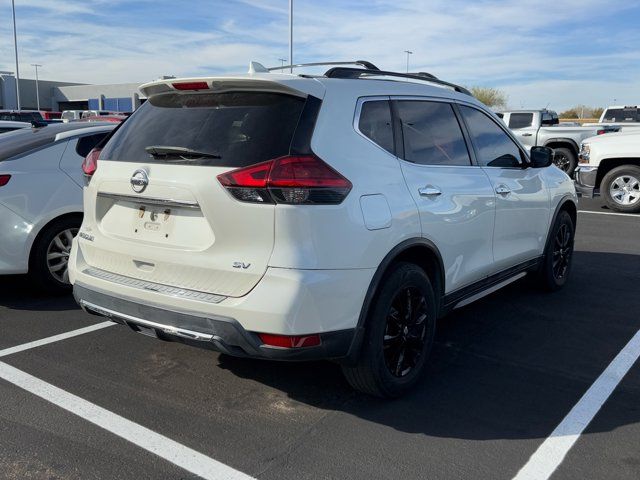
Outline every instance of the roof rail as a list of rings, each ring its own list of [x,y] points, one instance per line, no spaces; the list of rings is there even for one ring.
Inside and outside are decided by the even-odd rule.
[[[385,71],[377,69],[365,69],[342,67],[335,67],[325,72],[326,77],[333,78],[356,79],[369,76],[387,76],[411,79],[418,80],[443,86],[451,88],[457,92],[472,96],[471,92],[461,86],[441,80],[431,74],[424,72],[406,74],[397,72]]]
[[[372,63],[365,60],[354,60],[356,61],[334,62],[324,62],[308,63],[288,65],[267,68],[268,71],[281,70],[300,67],[317,66],[326,66],[349,65],[358,65],[363,67],[368,70],[372,70],[376,71],[380,69]]]

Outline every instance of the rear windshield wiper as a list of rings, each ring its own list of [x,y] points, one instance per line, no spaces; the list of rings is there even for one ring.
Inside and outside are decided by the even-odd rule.
[[[223,158],[219,154],[210,152],[204,152],[183,147],[173,146],[161,146],[146,146],[144,150],[155,158],[159,158],[176,157],[184,159],[212,158],[217,159]]]

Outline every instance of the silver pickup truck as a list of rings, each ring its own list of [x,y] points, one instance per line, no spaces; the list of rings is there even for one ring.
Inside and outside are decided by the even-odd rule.
[[[561,169],[571,176],[577,166],[579,149],[583,139],[618,130],[614,127],[594,126],[565,126],[559,125],[559,119],[557,113],[543,108],[542,110],[518,110],[499,112],[498,114],[528,151],[532,146],[546,146],[554,149],[554,163]]]

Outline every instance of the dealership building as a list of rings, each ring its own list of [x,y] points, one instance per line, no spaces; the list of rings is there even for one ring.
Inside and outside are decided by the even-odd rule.
[[[124,112],[134,111],[146,98],[138,90],[139,83],[111,84],[99,85],[43,80],[37,82],[41,110],[57,111],[70,110],[106,110]],[[0,72],[0,109],[17,109],[16,88],[16,78],[12,72]],[[37,110],[36,80],[20,78],[19,83],[21,109],[32,110]]]

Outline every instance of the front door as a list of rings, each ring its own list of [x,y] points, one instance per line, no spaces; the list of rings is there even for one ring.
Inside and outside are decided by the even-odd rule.
[[[529,167],[525,154],[516,143],[496,121],[480,110],[472,106],[461,105],[460,109],[475,148],[476,160],[489,177],[496,195],[496,205],[495,226],[493,238],[493,252],[497,271],[506,269],[535,258],[543,253],[549,222],[550,199],[541,174],[542,170]]]

